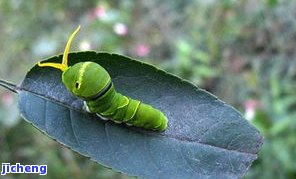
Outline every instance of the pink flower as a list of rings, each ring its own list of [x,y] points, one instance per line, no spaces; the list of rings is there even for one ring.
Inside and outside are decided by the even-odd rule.
[[[150,52],[150,47],[148,45],[144,44],[141,44],[137,45],[135,53],[137,53],[135,54],[141,57],[146,57]]]
[[[98,18],[104,18],[106,15],[106,10],[104,6],[97,6],[94,11],[95,16]]]
[[[1,101],[4,105],[4,106],[8,107],[12,105],[14,101],[13,95],[10,93],[4,93],[1,97]]]
[[[102,19],[106,17],[106,8],[104,6],[100,5],[101,6],[98,6],[92,10],[91,11],[89,14],[89,18],[92,19],[99,18],[97,19]]]
[[[245,118],[250,121],[254,119],[253,118],[255,117],[255,114],[257,109],[260,105],[260,101],[254,99],[250,99],[246,101],[245,104]]]
[[[121,36],[123,36],[127,34],[128,33],[128,29],[126,25],[122,23],[116,23],[113,27],[114,32],[118,35]]]

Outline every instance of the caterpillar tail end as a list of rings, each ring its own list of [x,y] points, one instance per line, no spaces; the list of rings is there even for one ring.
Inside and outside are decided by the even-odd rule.
[[[161,125],[160,125],[156,128],[154,129],[157,131],[163,132],[164,131],[167,129],[167,125],[168,121],[167,117],[164,115],[163,114],[162,121]]]

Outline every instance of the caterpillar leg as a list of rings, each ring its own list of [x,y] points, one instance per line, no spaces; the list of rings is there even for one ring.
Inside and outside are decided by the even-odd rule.
[[[91,113],[91,112],[88,106],[86,101],[82,102],[84,103],[83,109],[89,113]],[[103,120],[108,121],[106,120],[110,120],[110,119],[103,116],[98,113],[94,113]]]
[[[95,114],[103,120],[106,121],[111,120],[108,118],[103,116],[98,113]]]
[[[83,101],[83,105],[84,103],[83,108],[83,109],[89,113],[91,112],[86,102],[87,101]]]

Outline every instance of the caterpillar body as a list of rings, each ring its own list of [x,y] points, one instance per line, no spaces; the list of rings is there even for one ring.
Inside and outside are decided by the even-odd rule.
[[[109,119],[117,123],[124,123],[138,127],[160,131],[166,130],[168,119],[160,110],[156,109],[149,105],[116,92],[115,88],[107,71],[103,67],[96,63],[90,61],[77,63],[72,66],[68,67],[68,55],[72,40],[81,27],[79,25],[69,38],[63,54],[63,59],[61,64],[57,63],[37,63],[41,67],[47,66],[57,68],[63,71],[62,76],[62,82],[73,95],[83,100],[86,108],[88,112],[95,113],[99,116]]]

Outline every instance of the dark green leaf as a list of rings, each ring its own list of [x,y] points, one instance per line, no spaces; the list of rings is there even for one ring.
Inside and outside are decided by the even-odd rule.
[[[214,96],[175,76],[171,75],[152,66],[115,54],[88,52],[71,53],[69,57],[72,64],[83,61],[94,61],[103,66],[110,74],[118,92],[152,105],[165,113],[169,120],[168,129],[162,133],[116,124],[111,121],[102,121],[97,116],[86,113],[82,108],[82,101],[74,97],[69,93],[61,82],[61,71],[51,68],[41,68],[36,66],[30,70],[20,87],[19,94],[19,106],[21,114],[26,120],[51,137],[59,142],[99,163],[125,173],[146,178],[241,178],[255,158],[262,143],[262,137],[256,129],[252,126],[234,109],[218,99]],[[61,56],[51,58],[47,61],[61,62]]]

